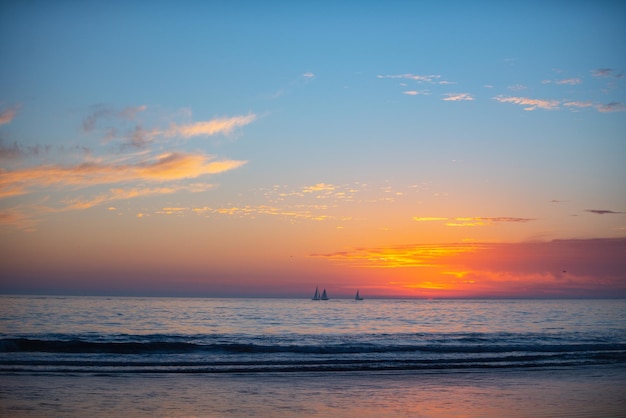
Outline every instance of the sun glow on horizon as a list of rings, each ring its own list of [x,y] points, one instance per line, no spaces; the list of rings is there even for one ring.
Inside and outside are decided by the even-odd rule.
[[[191,2],[182,8],[168,1],[155,8],[141,2],[127,2],[122,13],[107,2],[58,3],[49,10],[14,1],[1,5],[3,50],[0,83],[0,292],[53,292],[180,295],[303,296],[320,280],[346,296],[355,288],[370,289],[370,297],[550,297],[626,297],[626,169],[626,57],[621,40],[626,38],[626,2],[583,2],[567,9],[551,2],[491,3],[483,9],[458,1],[453,8],[439,3],[403,2],[401,8],[372,2],[271,2],[267,3]]]

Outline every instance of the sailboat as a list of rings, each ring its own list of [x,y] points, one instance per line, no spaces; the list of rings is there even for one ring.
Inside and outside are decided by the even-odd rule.
[[[359,301],[364,300],[362,299],[364,298],[360,297],[358,288],[356,292],[355,299],[357,301]]]
[[[320,300],[327,300],[329,299],[326,292],[326,289],[324,289],[320,298]]]
[[[312,299],[313,300],[320,300],[320,296],[318,287],[316,287],[315,293]]]

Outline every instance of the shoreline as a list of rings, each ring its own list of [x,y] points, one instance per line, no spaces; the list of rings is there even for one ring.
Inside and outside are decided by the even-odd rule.
[[[156,374],[6,374],[0,375],[0,391],[2,399],[0,415],[26,417],[46,415],[87,416],[109,416],[123,414],[129,416],[330,416],[408,416],[438,418],[462,415],[468,417],[577,416],[582,417],[615,416],[626,409],[626,401],[620,388],[626,387],[626,367],[620,364],[534,369],[496,369],[448,372],[434,371],[416,373],[409,371],[305,373]]]

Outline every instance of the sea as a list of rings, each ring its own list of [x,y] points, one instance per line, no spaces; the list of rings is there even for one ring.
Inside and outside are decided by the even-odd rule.
[[[245,299],[29,296],[0,296],[0,416],[413,416],[417,417],[542,416],[626,416],[626,300],[512,300],[332,299],[325,301],[302,299]]]

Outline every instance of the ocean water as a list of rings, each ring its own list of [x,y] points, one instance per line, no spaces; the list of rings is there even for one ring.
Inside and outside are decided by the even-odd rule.
[[[14,416],[53,415],[85,416],[124,413],[128,415],[207,416],[365,416],[497,416],[506,410],[510,416],[527,416],[530,410],[546,416],[564,411],[580,416],[617,415],[626,405],[626,329],[626,300],[388,300],[230,299],[1,296],[0,305],[0,414]],[[317,399],[316,404],[307,404],[307,399]]]

